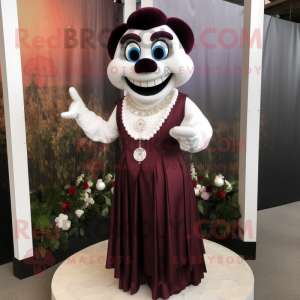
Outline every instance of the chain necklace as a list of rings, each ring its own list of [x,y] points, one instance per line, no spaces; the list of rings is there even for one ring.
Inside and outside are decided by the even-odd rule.
[[[121,116],[123,125],[129,136],[130,136],[135,140],[139,140],[139,147],[134,151],[133,155],[135,160],[139,162],[139,165],[145,159],[147,154],[145,149],[141,145],[141,141],[149,140],[154,137],[154,136],[160,129],[162,125],[168,117],[171,111],[177,100],[178,94],[178,90],[175,89],[163,100],[167,99],[168,105],[165,106],[166,110],[165,113],[153,130],[149,135],[142,135],[142,131],[146,128],[147,124],[143,119],[136,120],[134,128],[138,131],[140,131],[139,136],[130,131],[128,126],[126,117],[125,112],[128,107],[128,99],[129,95],[127,94],[124,99],[122,103],[122,112]]]
[[[127,107],[130,112],[136,115],[144,117],[149,116],[156,114],[167,107],[171,102],[175,92],[175,90],[173,90],[160,102],[150,107],[144,108],[142,108],[136,105],[133,101],[128,93],[127,93],[126,97]]]

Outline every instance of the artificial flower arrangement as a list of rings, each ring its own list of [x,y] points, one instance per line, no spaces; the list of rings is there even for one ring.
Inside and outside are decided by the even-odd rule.
[[[48,247],[53,252],[58,249],[65,251],[68,247],[68,237],[74,235],[84,235],[84,230],[81,225],[85,223],[89,226],[91,220],[101,217],[110,217],[111,206],[112,202],[114,186],[114,175],[110,174],[104,175],[102,179],[93,179],[89,176],[83,174],[78,177],[75,185],[66,185],[63,190],[56,187],[40,187],[41,199],[38,198],[35,190],[30,192],[32,225],[34,241],[34,248],[40,247],[45,252]],[[44,257],[43,253],[40,254]]]
[[[221,174],[210,176],[206,173],[204,176],[197,173],[193,163],[190,169],[194,187],[195,194],[197,198],[199,212],[209,218],[210,222],[207,227],[207,230],[203,230],[201,235],[207,235],[207,232],[211,237],[214,235],[212,231],[212,226],[216,221],[216,228],[217,234],[225,236],[226,232],[226,226],[220,220],[225,220],[230,226],[230,230],[232,233],[233,224],[234,220],[238,220],[241,216],[240,211],[240,207],[238,201],[238,182],[234,181],[228,182]]]

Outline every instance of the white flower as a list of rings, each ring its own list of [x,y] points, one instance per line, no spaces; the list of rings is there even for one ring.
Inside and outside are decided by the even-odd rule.
[[[108,174],[105,176],[104,183],[108,184],[112,179],[112,175],[110,174]]]
[[[191,176],[193,181],[197,181],[198,180],[196,171],[195,170],[194,164],[192,163],[190,168]]]
[[[196,189],[200,190],[202,188],[201,185],[196,185]]]
[[[86,201],[87,197],[88,199],[88,194],[85,190],[84,194],[81,194],[81,199],[85,201]]]
[[[84,209],[88,207],[89,205],[89,203],[87,201],[82,207],[81,209]]]
[[[86,189],[87,194],[88,193],[91,193],[91,189]]]
[[[68,220],[68,216],[64,214],[60,214],[58,218],[62,220]]]
[[[78,218],[80,218],[84,212],[83,210],[79,210],[79,209],[75,211],[75,215],[76,214]]]
[[[111,192],[113,195],[114,191],[114,187],[111,188]]]
[[[92,187],[93,185],[93,183],[90,179],[88,182],[89,187]]]
[[[68,230],[71,226],[71,221],[68,220],[67,223],[67,228]]]
[[[200,195],[199,189],[195,188],[194,187],[195,195],[198,196]]]
[[[64,214],[60,214],[55,220],[56,224],[56,226],[63,229],[63,230],[67,230],[69,229],[71,225],[71,221],[68,220],[68,216]],[[69,228],[68,226],[69,223]]]
[[[64,231],[68,230],[71,226],[71,221],[67,220],[63,220],[62,228]]]
[[[228,187],[226,188],[225,192],[229,192],[232,191],[232,186],[226,179],[225,182],[226,183]]]
[[[88,207],[89,205],[89,201],[90,197],[89,199],[87,192],[86,195],[86,197],[81,199],[86,203],[82,206],[81,210],[82,209],[84,209]]]
[[[84,175],[85,174],[80,174],[82,175],[78,176],[76,183],[76,185],[80,184],[81,181],[83,181]]]
[[[220,187],[224,185],[224,175],[223,177],[220,173],[219,175],[216,175],[214,182],[217,187]]]
[[[88,198],[87,201],[88,203],[93,204],[95,203],[94,199],[90,198]]]

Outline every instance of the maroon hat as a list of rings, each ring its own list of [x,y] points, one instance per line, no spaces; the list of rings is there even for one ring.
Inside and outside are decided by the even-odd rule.
[[[132,13],[128,19],[127,24],[125,23],[118,26],[113,30],[108,41],[108,53],[111,59],[113,59],[118,44],[125,32],[129,29],[148,30],[157,27],[165,25],[169,26],[175,33],[179,39],[186,53],[188,54],[192,51],[194,44],[194,35],[192,30],[189,25],[182,20],[177,18],[169,18],[160,10],[156,8],[146,7],[147,8],[142,8]]]

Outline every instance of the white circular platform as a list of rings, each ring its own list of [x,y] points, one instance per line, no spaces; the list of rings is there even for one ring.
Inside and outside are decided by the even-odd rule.
[[[119,279],[114,278],[114,269],[105,269],[105,264],[108,241],[104,241],[87,248],[75,254],[61,264],[53,276],[51,288],[52,294],[52,300],[131,300],[152,300],[151,290],[147,284],[141,285],[139,291],[134,295],[130,295],[130,292],[124,292],[118,288]],[[218,244],[212,242],[208,240],[204,240],[204,244],[206,252],[205,256],[205,260],[207,271],[204,278],[199,286],[190,285],[178,295],[173,295],[169,300],[254,300],[254,277],[251,269],[247,263],[234,252]]]

